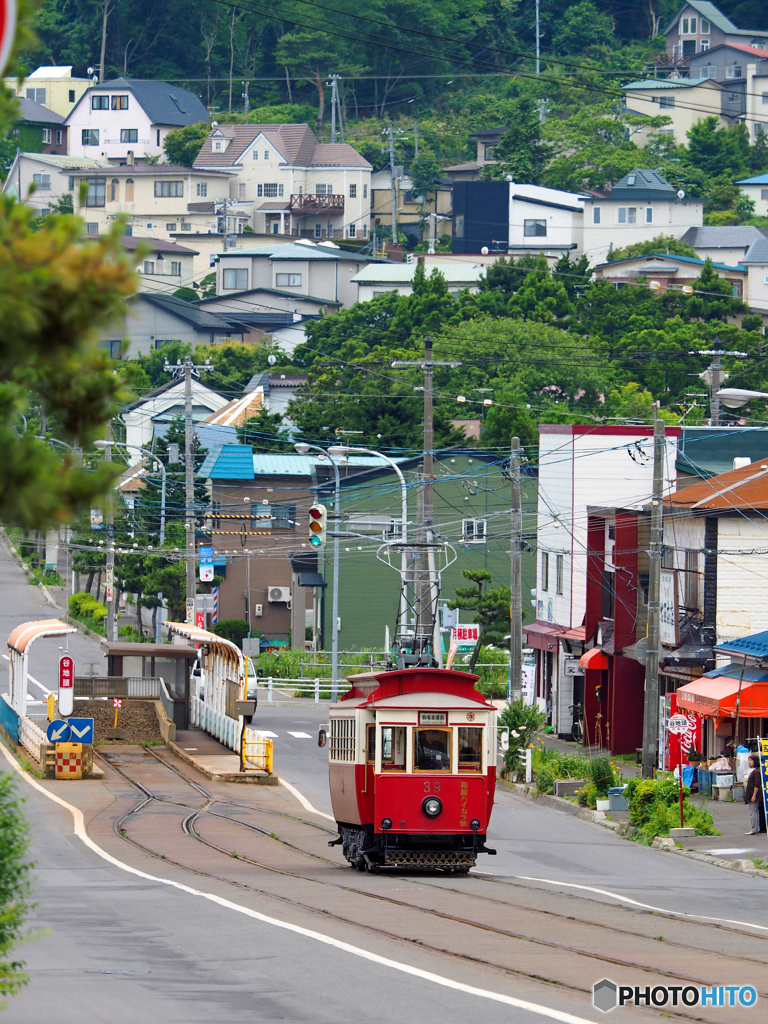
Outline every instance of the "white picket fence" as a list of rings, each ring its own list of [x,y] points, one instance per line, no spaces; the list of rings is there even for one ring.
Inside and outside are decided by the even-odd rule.
[[[46,734],[31,720],[25,717],[19,717],[19,742],[34,758],[44,765],[45,757],[42,751],[42,747],[48,743]]]
[[[190,724],[207,732],[219,740],[222,744],[239,753],[241,739],[242,719],[233,719],[217,711],[195,696],[191,696],[190,701]]]

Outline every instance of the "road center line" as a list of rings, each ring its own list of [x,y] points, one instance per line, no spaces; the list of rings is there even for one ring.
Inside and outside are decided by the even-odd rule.
[[[276,919],[214,894],[195,889],[183,883],[152,875],[131,866],[107,853],[87,835],[82,811],[51,792],[21,769],[4,745],[0,744],[0,749],[15,771],[30,785],[49,799],[63,807],[72,814],[75,834],[92,852],[119,869],[140,878],[171,887],[269,925],[306,937],[371,962],[458,992],[521,1009],[567,1024],[594,1024],[587,1019],[525,1000],[458,982],[452,979],[382,956],[316,931]],[[309,809],[314,810],[289,784],[284,783]]]
[[[768,926],[746,922],[702,915],[691,914],[649,905],[611,891],[580,884],[529,876],[509,875],[501,875],[497,872],[478,871],[474,868],[472,873],[497,877],[506,877],[521,880],[532,881],[550,885],[578,889],[610,897],[614,899],[643,909],[681,918],[726,924],[755,929],[768,932]]]

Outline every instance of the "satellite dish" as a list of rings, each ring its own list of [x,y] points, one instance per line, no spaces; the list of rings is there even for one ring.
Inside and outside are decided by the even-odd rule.
[[[641,638],[635,645],[635,658],[640,665],[645,666],[647,659],[647,648],[648,642],[647,638]]]
[[[686,194],[684,190],[680,189],[677,193],[677,198],[680,200],[684,199]]]

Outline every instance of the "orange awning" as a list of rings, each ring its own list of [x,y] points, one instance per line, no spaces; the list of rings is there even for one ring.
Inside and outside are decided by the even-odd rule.
[[[720,676],[715,678],[701,677],[679,688],[676,692],[677,705],[680,710],[694,712],[706,717],[734,717],[739,686],[739,679],[727,676]],[[768,717],[768,681],[752,682],[744,680],[741,687],[740,717]]]
[[[583,669],[602,670],[606,670],[609,666],[608,656],[599,647],[595,647],[580,656],[579,665]]]

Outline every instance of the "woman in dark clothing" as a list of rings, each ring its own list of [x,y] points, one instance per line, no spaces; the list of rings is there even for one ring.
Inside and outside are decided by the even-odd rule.
[[[744,799],[750,809],[750,819],[751,831],[745,835],[753,835],[766,832],[766,825],[765,810],[763,801],[762,784],[759,758],[757,754],[751,754],[748,760],[749,765],[752,770],[747,778],[744,790]]]

